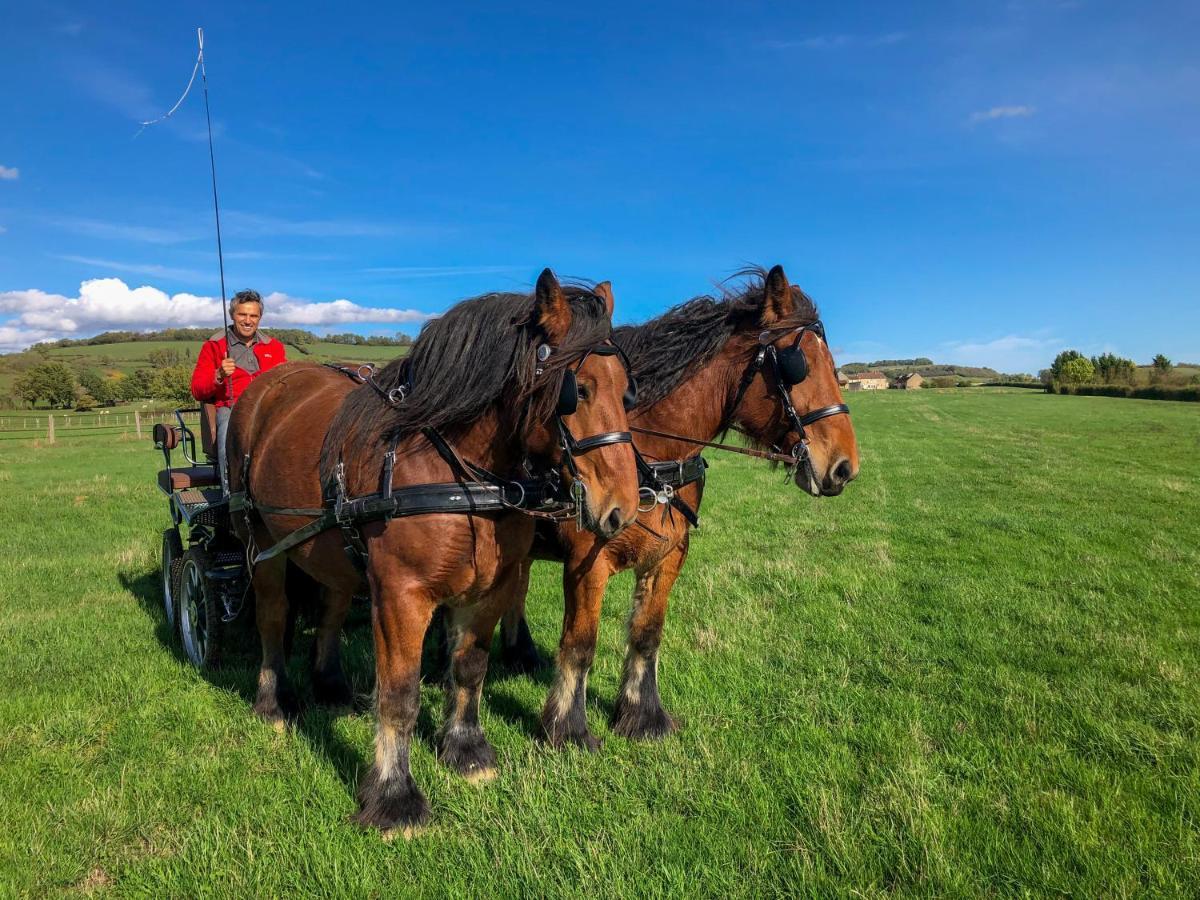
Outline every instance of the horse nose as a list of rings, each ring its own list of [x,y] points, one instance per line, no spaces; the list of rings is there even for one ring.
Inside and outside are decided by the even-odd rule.
[[[839,484],[844,485],[855,478],[857,473],[853,471],[853,468],[848,458],[843,458],[835,467],[833,471],[833,477],[837,480]]]
[[[848,458],[843,458],[829,470],[822,486],[822,493],[828,496],[834,496],[841,493],[845,485],[857,475]]]
[[[600,528],[602,536],[606,538],[612,538],[622,531],[626,524],[623,520],[622,513],[618,506],[614,506],[601,522]]]

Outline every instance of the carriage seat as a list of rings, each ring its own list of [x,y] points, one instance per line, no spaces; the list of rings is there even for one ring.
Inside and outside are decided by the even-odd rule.
[[[214,466],[194,466],[160,471],[158,475],[158,484],[161,490],[167,493],[195,488],[220,485],[219,477]]]

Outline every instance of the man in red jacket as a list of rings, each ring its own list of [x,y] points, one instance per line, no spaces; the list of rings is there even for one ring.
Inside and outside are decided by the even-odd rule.
[[[232,405],[255,377],[267,370],[287,361],[284,344],[257,330],[264,310],[260,294],[253,290],[243,290],[234,295],[230,303],[231,326],[224,332],[218,332],[205,342],[198,356],[191,383],[192,394],[198,401],[212,403],[217,406],[217,451],[223,490],[228,491],[225,440]]]

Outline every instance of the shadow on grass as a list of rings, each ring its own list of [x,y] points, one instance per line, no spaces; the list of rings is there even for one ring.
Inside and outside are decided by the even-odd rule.
[[[325,757],[352,795],[372,759],[339,734],[333,726],[340,714],[312,701],[309,662],[314,642],[313,631],[304,624],[314,618],[312,602],[301,602],[296,622],[289,630],[289,675],[301,703],[301,711],[292,728],[318,753]],[[248,606],[233,623],[220,666],[196,672],[210,684],[236,696],[246,705],[246,714],[251,717],[257,689],[259,651],[252,606]],[[508,685],[514,678],[527,678],[547,689],[553,681],[552,653],[543,646],[537,645],[543,664],[532,673],[522,673],[506,667],[500,660],[498,637],[484,690],[483,703],[503,719],[523,729],[533,739],[541,738],[540,705],[531,706],[508,690]],[[347,619],[342,646],[343,667],[354,692],[354,713],[367,713],[373,705],[375,675],[369,604],[356,600]],[[135,598],[153,625],[155,638],[179,662],[192,668],[177,632],[168,626],[162,602],[159,574],[119,572],[120,585]],[[429,686],[444,683],[448,655],[432,628],[422,655],[422,681]],[[436,747],[437,724],[433,715],[433,703],[422,702],[414,737]]]

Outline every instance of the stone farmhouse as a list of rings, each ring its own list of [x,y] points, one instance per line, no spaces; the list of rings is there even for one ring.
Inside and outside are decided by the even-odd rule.
[[[921,387],[924,379],[919,373],[907,373],[899,376],[892,382],[891,387],[895,389],[916,389]]]
[[[889,379],[881,372],[872,370],[866,372],[849,375],[846,387],[849,391],[868,390],[886,390],[889,386]]]

